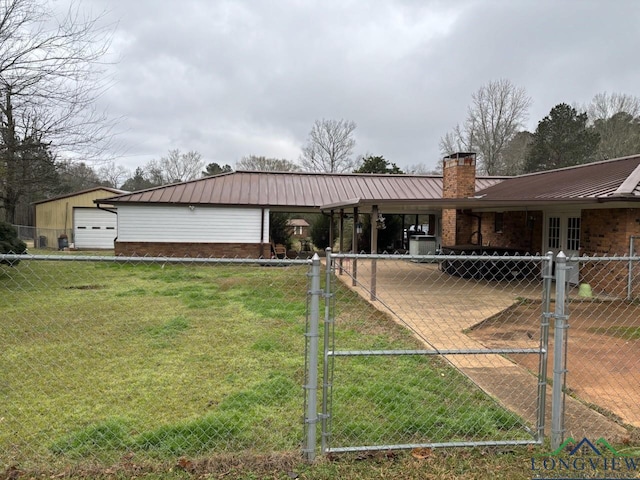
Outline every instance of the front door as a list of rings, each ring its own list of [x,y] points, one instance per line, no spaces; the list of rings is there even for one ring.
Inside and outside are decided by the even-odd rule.
[[[552,251],[556,256],[561,250],[568,258],[579,255],[581,219],[579,210],[578,212],[555,212],[546,214],[545,227],[545,251]],[[579,263],[567,261],[567,265],[573,267],[568,271],[567,276],[569,283],[578,285],[579,281]]]

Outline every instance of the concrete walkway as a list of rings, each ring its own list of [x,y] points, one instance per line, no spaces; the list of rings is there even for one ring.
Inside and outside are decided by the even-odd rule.
[[[486,346],[467,335],[465,330],[503,311],[515,303],[527,299],[539,301],[543,298],[541,281],[529,279],[512,283],[459,278],[439,271],[437,264],[416,263],[403,260],[376,260],[376,300],[371,302],[376,308],[391,315],[395,321],[411,329],[426,348],[460,350],[487,350]],[[537,372],[532,373],[501,355],[495,354],[467,355],[445,355],[447,360],[487,393],[534,425],[536,424],[538,383]],[[565,425],[566,437],[598,439],[602,436],[611,442],[618,442],[629,435],[625,428],[566,395]],[[351,262],[344,260],[345,272],[337,277],[368,301],[371,301],[371,261],[357,260],[357,286],[352,287]],[[539,348],[540,327],[538,323],[532,326],[525,339],[518,339],[516,348]],[[550,436],[551,422],[551,385],[547,389],[545,434]],[[552,377],[552,365],[548,365],[547,377]]]

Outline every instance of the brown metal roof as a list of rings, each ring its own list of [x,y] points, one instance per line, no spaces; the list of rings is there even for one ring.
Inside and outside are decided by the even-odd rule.
[[[355,200],[408,201],[441,199],[442,195],[442,177],[438,176],[375,174],[342,174],[283,172],[250,172],[238,171],[177,184],[164,186],[100,200],[102,202],[112,204],[130,203],[197,204],[239,206],[254,206],[319,208],[326,205],[350,202]],[[479,177],[476,182],[476,189],[482,189],[501,181],[508,177]]]
[[[291,226],[308,227],[311,225],[304,219],[296,218],[292,219],[287,220],[287,225]]]
[[[640,155],[621,158],[514,177],[484,189],[477,192],[477,196],[482,198],[480,203],[487,201],[527,201],[606,200],[640,200]]]
[[[38,201],[33,203],[33,205],[36,205],[44,203],[72,197],[81,195],[95,191],[103,191],[111,193],[117,195],[128,193],[130,192],[126,191],[109,187],[100,186],[94,187],[80,191],[77,191]]]

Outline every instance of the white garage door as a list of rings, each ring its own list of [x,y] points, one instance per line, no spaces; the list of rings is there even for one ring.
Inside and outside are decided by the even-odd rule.
[[[74,208],[74,239],[75,247],[79,249],[114,249],[114,240],[117,235],[117,218],[116,214],[95,208]]]

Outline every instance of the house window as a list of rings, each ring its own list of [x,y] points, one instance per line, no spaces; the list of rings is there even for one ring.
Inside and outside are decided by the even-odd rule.
[[[294,229],[294,234],[297,235],[302,235],[302,226],[295,226]]]
[[[556,249],[560,248],[560,217],[550,217],[548,225],[548,247],[552,249]]]
[[[496,212],[494,218],[494,232],[497,233],[502,233],[503,230],[504,216],[503,212]]]
[[[580,231],[581,217],[568,217],[567,234],[567,250],[572,251],[578,251],[580,247]]]

